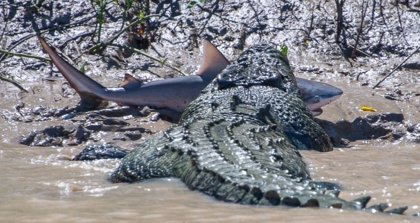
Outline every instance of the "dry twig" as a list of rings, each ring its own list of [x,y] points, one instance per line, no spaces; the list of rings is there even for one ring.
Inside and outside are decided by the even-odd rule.
[[[23,57],[28,58],[37,59],[50,62],[50,59],[43,57],[41,57],[33,55],[27,54],[15,53],[2,49],[0,49],[0,53],[2,53],[13,56]]]
[[[415,54],[420,50],[420,47],[418,47],[415,51],[410,54],[405,60],[396,67],[387,75],[374,86],[371,88],[374,89],[380,85],[384,80],[390,76],[398,69]]]
[[[18,88],[22,91],[26,92],[27,93],[29,92],[20,85],[20,84],[13,80],[5,77],[1,75],[0,76],[0,80],[11,83],[12,84]]]
[[[351,58],[355,58],[356,56],[357,48],[359,43],[360,37],[361,36],[363,32],[363,28],[365,17],[367,12],[368,4],[369,3],[364,0],[363,0],[362,4],[361,17],[360,25],[359,26],[357,35],[355,43],[352,51]]]

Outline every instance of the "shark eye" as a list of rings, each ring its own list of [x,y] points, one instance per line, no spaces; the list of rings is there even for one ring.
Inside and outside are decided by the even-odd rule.
[[[315,96],[313,99],[313,103],[319,103],[320,101],[320,97],[319,96]]]

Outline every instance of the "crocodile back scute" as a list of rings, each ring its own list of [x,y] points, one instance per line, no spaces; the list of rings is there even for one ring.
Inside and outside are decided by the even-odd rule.
[[[270,86],[278,88],[283,91],[299,95],[296,80],[290,68],[288,60],[281,55],[280,51],[267,44],[259,44],[243,52],[237,61],[237,62],[229,66],[216,78],[215,83],[219,89],[223,89],[238,86],[244,86],[246,87],[258,85]]]

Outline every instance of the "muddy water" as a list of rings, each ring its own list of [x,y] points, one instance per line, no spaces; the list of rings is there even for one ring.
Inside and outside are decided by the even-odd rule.
[[[118,161],[73,162],[67,160],[82,148],[32,148],[2,143],[0,147],[0,218],[2,222],[114,222],[120,220],[138,222],[257,222],[265,221],[320,222],[417,222],[419,218],[411,217],[412,213],[420,212],[420,145],[390,145],[386,146],[356,145],[350,148],[340,149],[327,153],[303,152],[315,179],[339,182],[343,187],[342,197],[349,199],[366,194],[373,195],[373,203],[390,202],[395,206],[408,205],[408,216],[394,216],[376,215],[362,212],[312,209],[295,209],[280,207],[258,207],[239,205],[220,202],[198,192],[190,191],[177,179],[161,179],[133,184],[113,184],[106,181],[106,176],[118,165]]]

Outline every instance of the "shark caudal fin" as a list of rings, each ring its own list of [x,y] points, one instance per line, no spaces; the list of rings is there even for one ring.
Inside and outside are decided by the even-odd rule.
[[[213,44],[206,40],[203,40],[203,45],[204,51],[203,60],[201,64],[199,69],[196,74],[209,81],[210,82],[211,81],[222,71],[230,64],[228,60],[225,57]]]
[[[38,38],[44,51],[48,54],[54,64],[62,74],[69,83],[72,88],[74,88],[79,95],[81,99],[80,106],[84,109],[94,109],[100,107],[104,107],[106,102],[100,95],[105,91],[105,87],[101,85],[78,70],[58,55],[54,49],[48,45],[46,41],[39,35]]]

